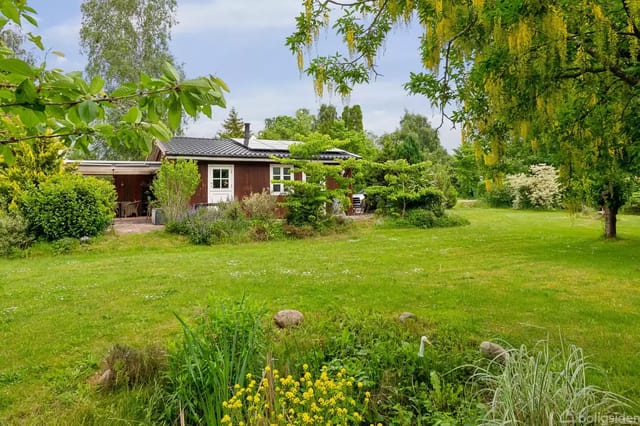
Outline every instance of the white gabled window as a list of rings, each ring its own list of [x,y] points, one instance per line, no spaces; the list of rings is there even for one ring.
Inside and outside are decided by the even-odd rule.
[[[284,194],[286,191],[283,183],[273,181],[289,181],[294,179],[293,167],[284,165],[270,165],[271,189],[271,193],[275,195]]]

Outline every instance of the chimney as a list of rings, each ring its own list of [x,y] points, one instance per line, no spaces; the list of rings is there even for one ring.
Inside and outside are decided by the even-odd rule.
[[[250,123],[244,123],[244,145],[248,147],[251,135],[250,127]]]

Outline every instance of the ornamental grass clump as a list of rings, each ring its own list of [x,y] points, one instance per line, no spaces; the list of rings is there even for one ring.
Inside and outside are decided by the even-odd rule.
[[[297,379],[292,376],[280,376],[279,372],[268,365],[259,381],[250,375],[246,376],[249,382],[245,388],[236,384],[234,396],[223,404],[225,414],[221,424],[231,425],[238,424],[264,425],[279,424],[294,425],[317,424],[358,424],[362,422],[370,396],[369,392],[364,392],[364,398],[359,399],[358,394],[363,385],[352,377],[348,376],[345,369],[341,369],[333,376],[326,366],[322,367],[320,374],[316,379],[305,363],[303,376]]]
[[[551,354],[547,340],[538,344],[540,348],[531,354],[524,345],[509,352],[509,358],[503,366],[493,362],[486,368],[479,368],[474,376],[487,392],[484,396],[489,402],[489,409],[482,424],[489,425],[515,424],[537,426],[598,424],[622,412],[628,405],[628,401],[623,397],[615,393],[603,390],[587,383],[586,373],[591,367],[585,360],[582,349],[572,345],[558,354]]]

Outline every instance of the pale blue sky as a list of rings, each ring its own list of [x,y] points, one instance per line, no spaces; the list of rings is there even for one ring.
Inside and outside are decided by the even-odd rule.
[[[331,103],[341,112],[343,105],[341,97],[325,95],[321,100],[315,96],[311,80],[298,72],[295,58],[284,45],[285,38],[294,30],[294,19],[301,9],[301,2],[297,0],[178,0],[178,23],[172,34],[172,52],[183,67],[188,77],[213,74],[223,79],[232,91],[226,95],[228,108],[234,107],[245,122],[250,122],[254,131],[262,129],[265,118],[281,115],[293,115],[298,108],[308,108],[314,114],[321,103]],[[441,118],[424,97],[407,95],[401,86],[408,80],[409,72],[420,70],[417,32],[410,28],[395,30],[378,62],[382,76],[370,84],[355,89],[349,101],[350,105],[360,104],[363,111],[365,129],[378,135],[395,130],[405,109],[428,116],[436,126]],[[80,8],[81,0],[30,0],[29,4],[38,11],[39,28],[34,31],[42,35],[47,50],[64,52],[65,58],[61,60],[53,54],[48,56],[49,65],[69,71],[84,69],[84,61],[79,48]],[[185,132],[187,136],[211,137],[217,133],[228,111],[217,109],[212,120],[202,119],[189,125]],[[450,151],[459,144],[461,134],[446,123],[440,130],[441,142]],[[338,47],[329,35],[322,35],[318,49],[323,52],[335,53]]]

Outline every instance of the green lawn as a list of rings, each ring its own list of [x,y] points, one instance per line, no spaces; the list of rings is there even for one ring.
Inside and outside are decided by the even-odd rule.
[[[156,342],[162,344],[179,331],[173,312],[188,318],[200,307],[221,299],[247,297],[273,311],[292,307],[316,317],[333,310],[349,309],[380,312],[391,317],[408,309],[435,326],[443,324],[457,328],[471,339],[503,338],[513,345],[532,344],[545,337],[582,346],[592,362],[606,371],[612,389],[639,399],[640,360],[640,217],[624,216],[619,220],[619,241],[601,240],[602,223],[592,217],[570,218],[566,213],[526,212],[507,210],[463,209],[456,212],[472,221],[470,226],[436,230],[390,229],[365,223],[347,234],[304,240],[207,247],[193,246],[178,238],[161,233],[109,237],[68,255],[55,255],[37,249],[26,259],[0,259],[0,422],[31,422],[72,408],[103,355],[115,342],[138,346]]]

